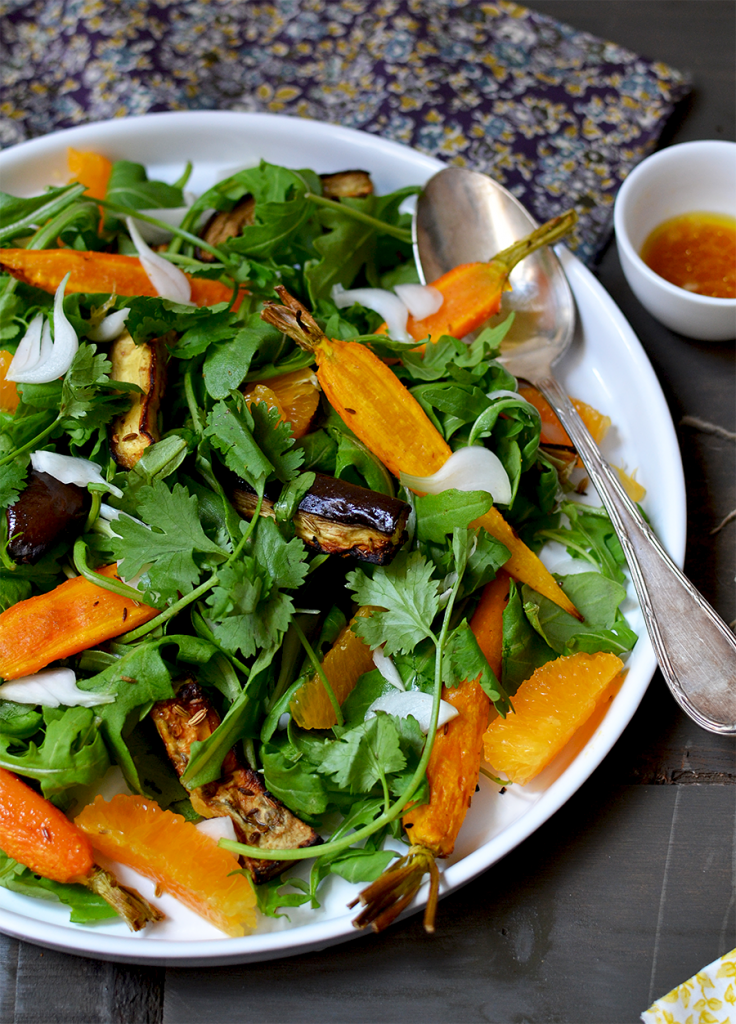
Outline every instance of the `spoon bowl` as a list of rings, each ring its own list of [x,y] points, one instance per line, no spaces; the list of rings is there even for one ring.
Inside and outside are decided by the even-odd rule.
[[[694,721],[711,732],[736,735],[736,636],[675,565],[624,490],[616,472],[605,461],[566,393],[551,371],[569,345],[574,334],[575,310],[571,292],[558,257],[548,248],[532,253],[510,275],[511,302],[501,309],[501,317],[516,305],[519,310],[511,343],[503,345],[499,359],[511,373],[534,384],[551,405],[575,447],[610,518],[625,553],[647,629],[663,675],[677,702]],[[459,264],[487,260],[537,227],[534,221],[511,194],[481,173],[448,167],[429,180],[417,202],[414,220],[414,245],[417,264],[429,284]]]
[[[424,283],[430,283],[458,265],[471,262],[487,261],[539,226],[523,205],[507,190],[484,174],[456,167],[449,167],[431,177],[418,199],[413,222],[413,242],[417,266]],[[576,316],[573,295],[559,259],[552,248],[546,247],[534,252],[515,266],[510,276],[511,291],[503,292],[501,310],[490,323],[500,322],[513,312],[514,321],[502,344],[500,360],[514,375],[525,377],[524,366],[527,358],[536,366],[541,351],[548,354],[551,366],[562,356],[572,341]]]

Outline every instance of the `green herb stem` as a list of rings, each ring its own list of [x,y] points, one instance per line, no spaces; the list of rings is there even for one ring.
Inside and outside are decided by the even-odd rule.
[[[412,243],[411,230],[392,226],[347,204],[326,198],[307,191],[304,198],[318,205],[335,210],[354,219],[362,222],[372,227],[378,231],[389,235],[409,245]]]
[[[145,604],[141,592],[118,579],[102,576],[88,565],[87,558],[87,546],[82,538],[78,538],[74,545],[72,559],[77,572],[87,580],[95,585],[141,604]]]
[[[344,723],[344,717],[339,703],[332,687],[316,654],[301,628],[294,619],[291,623],[310,661],[315,669],[321,680],[328,698],[335,712],[338,725],[342,726]]]
[[[8,464],[18,457],[33,449],[52,433],[62,416],[58,415],[45,429],[21,446],[13,450],[0,459],[0,468]]]
[[[216,585],[218,581],[217,575],[213,574],[209,579],[205,581],[187,595],[163,611],[159,615],[119,638],[118,643],[129,644],[164,624],[190,604],[196,601]]]
[[[151,224],[174,235],[179,238],[208,252],[227,267],[231,262],[225,254],[199,237],[180,227],[175,227],[160,219],[132,208],[106,200],[97,200],[99,205],[112,212]]]

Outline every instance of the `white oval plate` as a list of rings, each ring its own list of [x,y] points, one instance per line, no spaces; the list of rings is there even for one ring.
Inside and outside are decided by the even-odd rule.
[[[0,189],[27,196],[68,180],[66,150],[68,146],[144,163],[152,177],[174,182],[188,159],[195,165],[188,189],[198,194],[231,171],[265,160],[297,168],[306,166],[322,173],[357,168],[369,170],[379,193],[422,182],[444,166],[434,159],[377,136],[323,123],[264,114],[197,111],[146,115],[79,127],[27,142],[0,153]],[[564,264],[578,306],[577,340],[558,373],[570,392],[611,416],[614,425],[604,449],[611,462],[627,467],[647,488],[646,509],[667,550],[681,566],[684,557],[686,513],[683,473],[674,429],[660,386],[637,338],[606,291],[574,256],[564,254]],[[166,896],[159,902],[171,918],[144,935],[132,936],[122,923],[90,927],[70,925],[67,908],[0,889],[0,929],[9,935],[70,952],[112,960],[181,965],[255,961],[320,949],[356,936],[346,905],[357,889],[337,877],[326,882],[321,911],[299,908],[286,919],[263,919],[256,934],[238,939],[227,938]],[[442,893],[456,889],[499,860],[540,826],[581,786],[612,747],[635,712],[657,665],[649,641],[643,636],[632,653],[625,683],[601,719],[575,738],[538,779],[523,789],[510,788],[503,796],[483,777],[452,857],[444,868]],[[628,619],[641,636],[644,626],[637,606],[631,601]],[[135,879],[145,895],[153,896],[151,883]],[[119,870],[125,881],[134,877],[127,869]]]

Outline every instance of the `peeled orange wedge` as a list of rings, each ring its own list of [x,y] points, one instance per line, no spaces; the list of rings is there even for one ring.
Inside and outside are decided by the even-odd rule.
[[[305,368],[271,378],[264,382],[249,385],[244,392],[247,402],[264,402],[270,408],[277,408],[281,419],[290,423],[293,437],[298,439],[307,433],[318,407],[320,394],[316,376],[311,368]]]
[[[321,663],[324,672],[339,704],[342,704],[354,687],[361,675],[375,668],[371,649],[351,628],[357,618],[370,616],[372,610],[369,606],[359,609],[349,625],[343,629]],[[290,705],[291,714],[298,725],[307,729],[329,729],[337,723],[335,712],[320,676],[316,673],[297,691]]]
[[[108,803],[99,796],[76,817],[76,824],[89,838],[94,848],[112,859],[129,866],[156,882],[161,889],[173,896],[230,936],[241,936],[256,926],[256,899],[250,880],[241,873],[234,857],[182,816],[162,809],[153,800],[137,795],[117,795]]]
[[[610,688],[623,668],[622,660],[610,653],[599,652],[594,654],[581,653],[560,657],[538,668],[528,680],[522,683],[512,701],[514,709],[505,719],[497,718],[492,721],[483,737],[485,758],[496,771],[502,773],[512,782],[523,784],[535,777],[558,753],[577,729],[585,723],[600,703],[610,695]]]

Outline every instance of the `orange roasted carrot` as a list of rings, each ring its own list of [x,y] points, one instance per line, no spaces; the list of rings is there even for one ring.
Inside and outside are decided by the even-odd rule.
[[[317,364],[317,377],[328,400],[347,425],[396,477],[402,472],[421,477],[431,475],[441,468],[453,452],[414,397],[388,366],[367,347],[358,343],[327,338],[307,310],[281,286],[277,290],[285,305],[267,304],[262,313],[262,318],[288,334],[302,347],[314,353]],[[494,506],[472,525],[484,528],[506,546],[511,554],[504,567],[513,577],[527,584],[576,617],[581,616],[540,560],[520,539]]]
[[[87,836],[56,807],[11,772],[0,767],[0,847],[7,855],[37,874],[57,882],[82,884],[103,898],[122,916],[133,931],[138,931],[148,923],[162,919],[163,915],[135,891],[118,885],[113,875],[95,864],[91,842]]]
[[[455,707],[459,714],[436,733],[426,772],[430,794],[428,803],[413,808],[403,816],[403,824],[411,843],[409,853],[389,868],[357,897],[364,908],[354,922],[357,927],[371,926],[374,931],[381,931],[391,923],[413,898],[425,874],[430,873],[430,894],[424,916],[425,930],[433,932],[439,880],[435,859],[451,855],[477,785],[483,749],[483,736],[489,720],[490,702],[477,679],[463,680],[454,688],[443,687],[442,699]],[[509,576],[502,572],[486,586],[470,623],[470,628],[497,676],[500,672],[502,645],[502,618],[509,591]]]
[[[86,186],[86,195],[96,199],[104,199],[112,169],[112,164],[109,159],[98,153],[86,151],[78,151],[70,147],[67,150],[67,160],[70,173],[74,179]]]
[[[0,350],[0,410],[11,413],[15,411],[20,400],[20,396],[15,383],[11,381],[6,380],[6,375],[13,358],[12,354],[4,350]]]
[[[51,591],[17,603],[0,614],[0,677],[8,680],[35,673],[55,660],[68,657],[115,637],[148,621],[159,613],[156,609],[95,585],[79,575],[61,584]],[[100,575],[115,577],[117,565],[113,564],[99,570]]]
[[[157,295],[137,256],[65,249],[28,250],[24,249],[0,249],[0,268],[27,284],[54,294],[63,277],[69,272],[70,277],[66,287],[66,292],[113,293],[122,296],[153,296]],[[187,275],[191,286],[191,300],[197,307],[231,301],[232,289],[221,282]],[[240,293],[234,308],[243,300]]]
[[[425,846],[435,857],[448,857],[452,851],[476,788],[482,754],[482,736],[488,724],[490,701],[476,680],[465,680],[455,687],[443,687],[442,699],[456,708],[459,715],[437,732],[427,769],[430,792],[429,802],[410,811],[402,820],[413,845]],[[470,628],[496,676],[500,679],[502,646],[502,617],[509,595],[509,576],[501,572],[495,579],[486,585],[477,608],[470,622]]]
[[[79,881],[89,874],[94,864],[91,842],[61,811],[11,772],[0,767],[0,848],[8,855],[44,877],[63,883]]]
[[[437,341],[443,334],[461,338],[478,329],[500,310],[502,293],[509,288],[508,278],[515,265],[540,247],[551,244],[567,234],[578,218],[575,211],[571,210],[546,223],[526,237],[504,250],[489,261],[461,264],[430,283],[443,294],[444,302],[437,312],[423,319],[415,319],[409,315],[406,331],[417,341],[430,340]],[[378,331],[385,334],[386,324]]]

